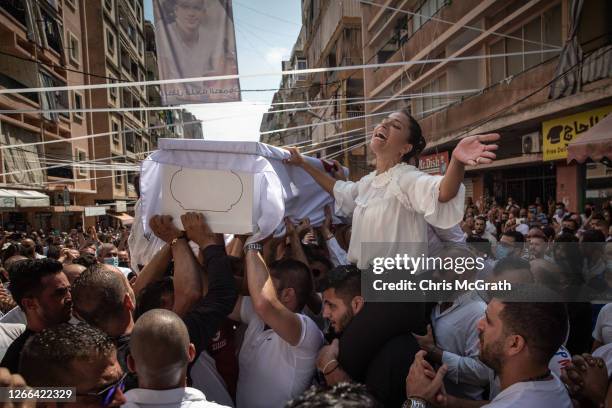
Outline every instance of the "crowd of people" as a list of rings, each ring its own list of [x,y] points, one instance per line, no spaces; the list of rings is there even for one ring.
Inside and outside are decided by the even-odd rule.
[[[487,254],[487,267],[483,279],[502,279],[557,288],[591,287],[603,298],[612,283],[610,216],[612,200],[599,207],[587,202],[581,214],[568,212],[562,202],[519,204],[510,197],[502,203],[491,200],[465,201],[461,184],[465,164],[487,163],[494,158],[493,135],[469,138],[457,148],[445,177],[426,176],[411,165],[425,146],[417,123],[404,112],[396,112],[374,130],[373,146],[380,169],[356,183],[346,181],[341,171],[321,175],[293,150],[288,164],[302,167],[335,198],[335,207],[327,206],[325,221],[316,227],[307,220],[285,220],[284,233],[255,242],[248,236],[214,234],[201,213],[183,214],[180,230],[169,215],[155,215],[148,224],[162,246],[144,266],[132,263],[127,229],[90,228],[58,234],[41,231],[1,233],[0,340],[0,386],[12,387],[75,387],[76,406],[85,407],[393,407],[597,407],[612,403],[612,389],[608,388],[612,367],[612,308],[601,302],[584,300],[545,302],[538,298],[519,302],[469,291],[457,292],[450,302],[372,302],[362,292],[362,269],[373,255],[360,247],[371,238],[435,244],[448,241],[459,245],[451,251]],[[457,279],[452,273],[433,271],[434,279]],[[350,221],[335,225],[334,211]]]

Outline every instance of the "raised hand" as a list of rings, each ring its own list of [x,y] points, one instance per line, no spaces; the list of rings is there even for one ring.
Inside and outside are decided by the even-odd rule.
[[[156,215],[151,218],[149,224],[151,229],[156,236],[165,242],[170,243],[174,239],[180,236],[181,232],[172,222],[173,218],[168,215]]]
[[[500,134],[486,134],[484,135],[477,135],[464,138],[460,141],[453,151],[452,157],[464,164],[474,166],[480,164],[489,164],[497,157],[493,151],[498,149],[498,145],[494,143],[500,139]]]
[[[188,239],[199,245],[201,250],[210,245],[224,245],[223,235],[213,233],[210,227],[206,222],[205,218],[201,213],[189,212],[182,215],[181,220],[187,234]]]
[[[300,153],[299,154],[299,149],[295,147],[287,147],[286,150],[288,150],[291,155],[288,159],[284,159],[283,162],[289,164],[298,166],[302,166],[305,162],[304,156]]]

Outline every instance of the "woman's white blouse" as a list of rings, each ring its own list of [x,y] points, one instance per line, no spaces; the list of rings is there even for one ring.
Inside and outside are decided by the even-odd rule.
[[[447,203],[438,202],[439,188],[443,176],[433,176],[420,171],[415,167],[401,162],[387,171],[378,175],[374,171],[357,182],[337,181],[334,186],[333,193],[336,203],[336,212],[342,216],[352,216],[352,230],[348,254],[348,260],[361,268],[366,268],[375,257],[391,257],[409,252],[414,252],[413,256],[419,256],[427,251],[427,223],[440,228],[449,228],[460,222],[463,216],[465,189],[462,183],[457,195]],[[417,243],[409,245],[405,243]]]

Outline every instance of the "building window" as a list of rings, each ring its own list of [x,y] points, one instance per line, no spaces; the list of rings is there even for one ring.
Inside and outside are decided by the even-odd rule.
[[[543,50],[550,49],[542,44],[561,46],[562,42],[561,33],[561,5],[557,5],[517,29],[509,34],[512,38],[504,38],[494,43],[489,46],[490,54],[497,54],[514,53],[518,55],[492,58],[489,60],[491,85],[497,83],[504,79],[522,72],[556,56],[559,52],[543,52]]]
[[[135,153],[136,138],[135,131],[132,129],[127,129],[125,133],[125,148],[127,152]]]
[[[113,57],[115,56],[115,51],[116,47],[115,42],[115,36],[107,27],[106,32],[106,45],[108,54]]]
[[[110,13],[112,13],[113,9],[113,1],[115,0],[104,0],[104,6],[106,10]]]
[[[60,30],[60,26],[57,20],[49,14],[44,8],[40,8],[41,18],[42,25],[44,34],[46,41],[46,45],[60,54],[62,53],[63,44],[62,43],[62,31]]]
[[[116,170],[118,171],[114,171],[115,177],[115,185],[117,188],[121,188],[123,185],[123,173],[124,172]]]
[[[143,154],[148,154],[149,150],[149,142],[145,140],[143,140]]]
[[[84,108],[84,101],[83,94],[79,92],[74,92],[73,95],[74,98],[73,103],[73,108],[76,110],[80,110]],[[74,112],[74,116],[79,119],[83,119],[83,112]]]
[[[141,37],[139,35],[138,38],[138,52],[141,57],[144,55],[144,43]]]
[[[117,88],[111,87],[109,89],[108,87],[109,98],[112,103],[116,103],[117,101]]]
[[[83,163],[87,161],[87,152],[81,149],[76,149],[76,153],[77,159],[79,163]],[[88,176],[88,172],[87,168],[83,167],[79,167],[78,170],[78,175],[83,176]]]
[[[415,12],[415,14],[412,19],[412,35],[417,31],[437,13],[445,4],[447,0],[426,0]]]
[[[137,19],[140,24],[142,21],[142,10],[139,4],[136,4],[136,6],[135,10]]]
[[[74,65],[79,66],[80,64],[80,43],[77,37],[71,32],[67,31],[67,41],[69,48],[69,56],[70,60]]]
[[[449,101],[446,96],[436,95],[434,94],[446,91],[446,80],[445,76],[440,76],[417,92],[417,94],[424,94],[423,96],[419,95],[416,95],[413,101],[413,111],[415,115],[426,115],[433,112],[442,106],[446,105]]]
[[[121,136],[120,129],[120,124],[117,122],[113,120],[112,123],[112,137],[113,145],[116,149],[120,147]]]

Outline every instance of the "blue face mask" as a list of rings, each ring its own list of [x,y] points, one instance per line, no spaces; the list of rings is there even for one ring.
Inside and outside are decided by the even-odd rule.
[[[513,248],[510,247],[505,245],[499,244],[496,246],[495,255],[496,259],[499,260],[509,256],[512,252]]]
[[[103,263],[109,265],[116,267],[120,266],[119,265],[119,261],[118,257],[109,257],[103,259]]]

